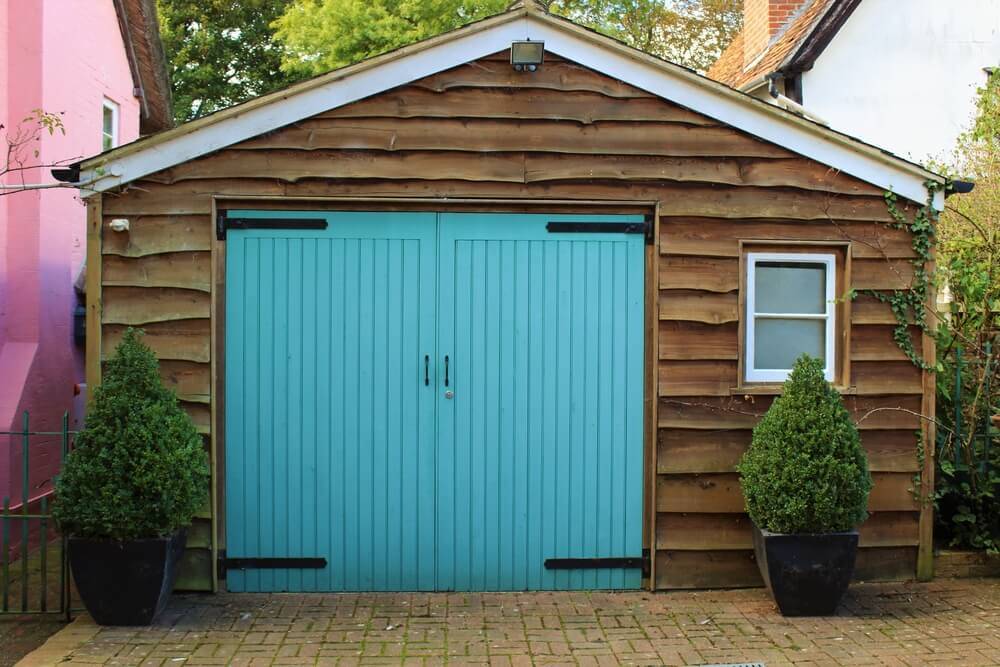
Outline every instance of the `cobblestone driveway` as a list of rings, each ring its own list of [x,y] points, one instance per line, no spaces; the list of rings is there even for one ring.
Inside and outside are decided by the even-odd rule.
[[[90,622],[83,618],[64,632],[75,632],[83,642],[57,658],[72,664],[140,665],[292,665],[489,663],[494,665],[561,664],[706,664],[756,661],[772,664],[912,665],[931,664],[1000,665],[1000,580],[942,580],[927,584],[864,584],[854,586],[837,617],[784,620],[763,590],[661,593],[403,594],[177,596],[155,627],[137,629],[80,627]]]

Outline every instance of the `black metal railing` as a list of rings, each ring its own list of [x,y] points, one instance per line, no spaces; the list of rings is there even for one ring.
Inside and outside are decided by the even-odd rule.
[[[69,429],[69,415],[64,413],[60,431],[31,431],[29,414],[24,412],[22,430],[0,432],[0,436],[7,436],[12,450],[20,440],[21,475],[20,504],[12,506],[10,497],[5,495],[0,516],[0,615],[59,614],[69,617],[71,602],[71,585],[69,580],[66,538],[58,533],[52,517],[49,493],[34,499],[30,498],[32,450],[39,442],[52,444],[52,438],[60,438],[59,460],[60,468],[70,447],[70,439],[76,432]]]

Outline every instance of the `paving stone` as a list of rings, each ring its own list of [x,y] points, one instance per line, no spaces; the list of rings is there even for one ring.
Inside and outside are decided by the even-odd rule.
[[[147,628],[97,628],[84,617],[62,631],[67,636],[52,645],[65,647],[61,662],[73,665],[415,665],[484,665],[514,667],[529,665],[691,665],[762,662],[768,665],[1000,665],[1000,580],[948,580],[921,584],[860,584],[852,587],[837,616],[818,618],[782,618],[764,590],[709,591],[656,593],[628,592],[381,594],[222,594],[215,596],[176,596],[157,624]]]

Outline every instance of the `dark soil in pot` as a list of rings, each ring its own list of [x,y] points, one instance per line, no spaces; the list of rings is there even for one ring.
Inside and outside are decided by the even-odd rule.
[[[177,568],[186,544],[187,530],[182,529],[168,537],[127,541],[69,538],[69,560],[75,584],[87,610],[98,624],[128,626],[149,625],[166,606],[176,578]]]
[[[832,615],[842,599],[853,576],[858,544],[858,531],[817,534],[779,534],[761,530],[755,524],[753,531],[754,550],[760,571],[782,614],[786,616],[815,616]]]

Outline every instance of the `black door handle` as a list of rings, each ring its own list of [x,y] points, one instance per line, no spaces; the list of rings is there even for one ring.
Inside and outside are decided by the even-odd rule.
[[[429,355],[425,355],[425,379],[424,377],[425,382],[425,386],[429,386]]]
[[[445,373],[444,384],[447,388],[449,385],[449,356],[445,355],[444,361],[445,363]]]

